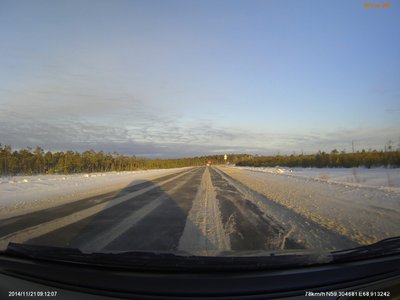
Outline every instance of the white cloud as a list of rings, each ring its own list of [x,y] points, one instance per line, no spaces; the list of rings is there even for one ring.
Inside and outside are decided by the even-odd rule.
[[[130,125],[118,124],[105,124],[74,119],[68,121],[35,117],[19,112],[2,109],[0,113],[0,143],[10,145],[17,148],[29,146],[33,147],[37,145],[50,150],[64,150],[69,149],[82,151],[90,148],[106,151],[115,151],[125,154],[132,154],[145,156],[174,157],[200,155],[223,152],[274,154],[278,151],[283,154],[289,154],[295,151],[315,152],[319,150],[329,151],[335,148],[350,150],[353,139],[357,150],[372,148],[382,149],[385,143],[390,139],[396,142],[400,137],[400,128],[366,128],[338,129],[329,131],[285,132],[258,131],[245,129],[219,126],[216,121],[194,121],[189,124],[185,124],[178,119],[166,118],[150,112],[143,114],[134,115],[130,121],[124,120]]]

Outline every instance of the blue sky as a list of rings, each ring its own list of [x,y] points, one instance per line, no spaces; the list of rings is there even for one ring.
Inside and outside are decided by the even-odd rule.
[[[15,147],[40,146],[48,150],[84,150],[89,148],[144,156],[173,157],[231,152],[264,154],[325,151],[335,148],[350,150],[353,139],[357,149],[382,148],[389,139],[400,144],[400,2],[392,0],[389,8],[364,8],[365,1],[298,1],[84,1],[0,1],[0,143]]]

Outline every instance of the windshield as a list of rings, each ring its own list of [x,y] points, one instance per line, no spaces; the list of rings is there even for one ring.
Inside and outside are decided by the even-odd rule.
[[[201,256],[251,256],[345,250],[373,244],[384,239],[400,236],[400,37],[400,11],[395,2],[244,1],[137,1],[2,1],[0,5],[0,221],[0,250],[5,250],[11,243],[28,246],[25,251],[45,251],[43,246],[78,249],[83,253],[122,253],[132,251]]]

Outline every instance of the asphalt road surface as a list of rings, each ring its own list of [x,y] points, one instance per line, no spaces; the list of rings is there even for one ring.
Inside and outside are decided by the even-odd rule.
[[[311,226],[315,238],[325,241],[328,249],[333,242],[345,247],[354,246],[351,241],[305,220],[288,211],[288,218],[295,219],[299,223],[300,235],[293,235],[293,228],[278,220],[257,205],[257,201],[272,202],[247,189],[216,167],[197,167],[153,180],[130,185],[122,190],[94,197],[12,218],[0,220],[0,248],[5,248],[10,241],[30,244],[77,248],[87,252],[143,250],[156,251],[183,251],[199,255],[214,255],[221,252],[238,250],[243,251],[287,249],[300,249],[313,247],[297,237],[303,234],[309,234]]]

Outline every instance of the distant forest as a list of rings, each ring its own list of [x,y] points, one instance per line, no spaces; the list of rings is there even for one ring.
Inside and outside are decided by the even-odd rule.
[[[283,166],[288,167],[315,167],[320,168],[329,167],[333,168],[340,167],[348,168],[357,167],[364,167],[368,168],[375,167],[400,167],[400,150],[387,149],[386,151],[368,150],[369,151],[364,150],[351,153],[347,153],[344,151],[339,152],[339,151],[335,149],[329,153],[319,151],[318,153],[309,155],[295,155],[283,156],[279,155],[273,156],[255,156],[248,159],[243,159],[235,165],[242,166],[267,167]]]
[[[209,159],[214,164],[224,164],[223,155],[215,155],[174,159],[150,159],[123,155],[116,153],[105,153],[101,151],[88,150],[83,152],[72,151],[56,152],[45,151],[40,147],[15,150],[8,146],[0,145],[0,175],[60,174],[87,173],[95,172],[126,171],[171,168],[193,166],[204,166]],[[364,166],[368,168],[381,166],[390,167],[400,167],[400,149],[395,150],[389,145],[385,151],[369,150],[364,150],[351,153],[334,149],[329,153],[319,151],[315,154],[262,156],[243,154],[228,154],[228,163],[240,166],[271,167],[281,166],[286,167],[343,167],[347,168]]]

